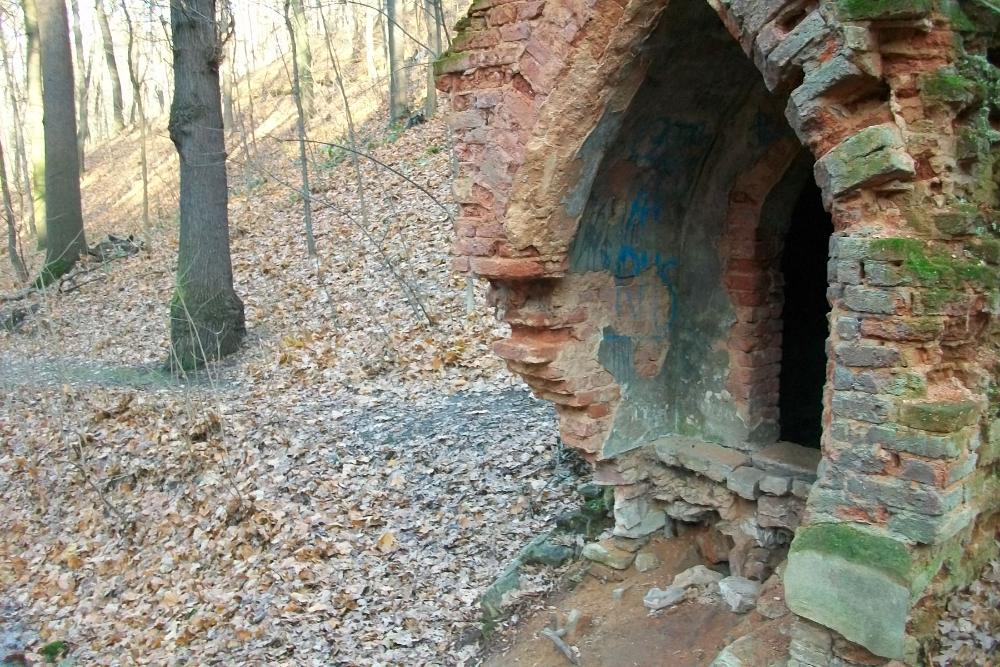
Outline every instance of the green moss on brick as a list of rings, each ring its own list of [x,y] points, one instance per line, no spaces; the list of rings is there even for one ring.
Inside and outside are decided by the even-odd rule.
[[[889,20],[922,17],[929,13],[931,8],[930,0],[838,0],[837,4],[839,16],[846,20]]]
[[[931,432],[942,433],[954,432],[977,421],[979,414],[978,406],[973,401],[959,401],[955,402],[929,402],[905,403],[899,407],[899,419],[900,423],[909,427]]]
[[[965,105],[971,104],[981,96],[981,84],[958,73],[954,67],[945,67],[926,76],[923,80],[921,87],[921,91],[925,100]]]
[[[986,290],[993,289],[1000,285],[1000,277],[996,268],[983,263],[975,256],[968,258],[952,256],[946,250],[928,247],[922,240],[904,238],[887,238],[874,240],[871,245],[871,255],[873,259],[901,262],[902,269],[915,279],[916,284],[929,285],[946,292],[959,289],[966,282]],[[943,297],[950,297],[950,294],[944,293]],[[928,293],[932,301],[936,298]]]
[[[797,532],[791,548],[792,553],[810,550],[837,556],[849,561],[876,568],[891,576],[904,586],[908,586],[910,572],[913,564],[911,556],[905,544],[885,536],[879,535],[851,524],[836,524],[828,523],[808,526]]]

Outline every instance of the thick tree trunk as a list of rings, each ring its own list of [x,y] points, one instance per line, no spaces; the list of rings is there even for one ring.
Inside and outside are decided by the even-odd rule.
[[[27,146],[31,161],[31,190],[38,248],[42,249],[46,247],[47,240],[45,204],[45,165],[42,99],[42,83],[39,50],[39,43],[36,0],[22,0],[26,35],[27,114],[26,118],[27,138]]]
[[[95,0],[95,10],[102,37],[105,57],[111,80],[112,90],[113,119],[116,131],[121,131],[125,128],[123,96],[120,76],[107,14],[104,7],[103,0]]]
[[[19,253],[18,236],[14,219],[14,212],[8,184],[6,165],[2,143],[0,143],[0,198],[2,198],[3,213],[6,220],[8,235],[8,255],[11,263],[19,280],[26,282],[28,278],[27,270]]]
[[[74,81],[68,22],[64,0],[38,0],[39,35],[41,46],[44,138],[47,245],[46,261],[38,280],[45,284],[65,273],[87,250],[82,217],[74,95]]]
[[[306,117],[311,116],[314,110],[314,89],[312,67],[312,57],[309,39],[309,28],[302,0],[288,0],[291,10],[291,24],[296,53],[295,58],[298,74],[301,103]]]
[[[228,194],[219,74],[222,47],[217,29],[215,0],[170,0],[173,52],[174,92],[168,131],[180,157],[180,240],[176,286],[171,305],[171,366],[175,369],[192,369],[236,351],[245,332],[244,307],[233,288],[227,209]]]
[[[396,0],[385,0],[387,31],[387,42],[389,65],[389,102],[390,122],[399,122],[407,113],[407,72],[404,61],[404,50],[397,19]]]

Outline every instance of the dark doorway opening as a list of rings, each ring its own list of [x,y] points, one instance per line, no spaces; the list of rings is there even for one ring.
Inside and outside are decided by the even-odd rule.
[[[779,408],[781,439],[810,447],[819,447],[822,430],[823,389],[826,377],[826,341],[828,333],[827,265],[829,240],[833,230],[831,218],[822,205],[821,191],[810,178],[796,202],[787,234],[782,257],[784,284],[783,326]]]

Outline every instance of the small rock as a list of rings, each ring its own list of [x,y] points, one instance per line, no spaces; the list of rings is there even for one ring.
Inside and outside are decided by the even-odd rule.
[[[736,613],[745,613],[754,608],[760,589],[760,584],[745,578],[736,576],[731,576],[719,580],[719,588],[723,599],[731,610]]]
[[[612,596],[613,600],[617,601],[621,601],[623,599],[624,595],[628,588],[626,585],[621,587],[617,587],[612,590]]]
[[[653,552],[649,551],[640,551],[636,556],[634,564],[637,571],[640,572],[646,572],[655,569],[660,566],[661,562]]]
[[[672,583],[672,587],[686,588],[696,586],[704,586],[718,583],[722,580],[724,575],[718,572],[711,570],[703,565],[696,565],[676,575]]]
[[[559,567],[573,557],[573,548],[562,545],[554,544],[544,540],[543,542],[536,544],[529,549],[525,555],[525,562],[529,564],[538,564],[553,567]]]
[[[654,611],[672,606],[683,600],[686,594],[686,589],[675,586],[670,586],[664,590],[655,587],[649,590],[643,599],[644,606]]]
[[[585,545],[582,551],[582,556],[587,559],[607,566],[617,570],[622,570],[626,569],[631,565],[634,558],[634,554],[619,548],[605,541],[600,543],[596,542]]]
[[[610,543],[614,547],[627,552],[634,553],[638,552],[647,542],[649,540],[641,538],[637,539],[625,537],[615,536]]]

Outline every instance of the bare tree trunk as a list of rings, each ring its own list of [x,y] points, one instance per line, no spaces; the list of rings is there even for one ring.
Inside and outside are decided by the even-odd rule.
[[[70,5],[73,21],[73,37],[77,62],[75,70],[77,82],[77,89],[78,125],[77,129],[78,143],[78,150],[81,172],[85,172],[85,146],[90,138],[88,108],[88,97],[92,63],[86,63],[78,0],[70,0]]]
[[[28,132],[26,144],[31,158],[31,189],[36,230],[37,245],[41,249],[45,248],[47,241],[45,203],[45,165],[42,99],[42,86],[36,0],[22,0],[26,35],[27,97],[27,108],[26,125]]]
[[[228,194],[219,73],[222,46],[216,16],[216,0],[170,0],[171,30],[174,53],[174,92],[169,125],[170,135],[180,158],[180,238],[176,286],[171,305],[171,366],[176,369],[192,369],[236,351],[245,332],[244,306],[233,287],[227,206]]]
[[[441,28],[435,0],[424,0],[424,9],[427,31],[427,46],[433,50],[428,56],[426,91],[424,114],[426,118],[430,118],[437,112],[437,94],[434,70],[434,62],[441,53],[442,46],[441,41]]]
[[[303,99],[302,80],[299,69],[298,44],[297,32],[293,7],[295,0],[286,0],[284,7],[286,24],[289,34],[292,52],[293,96],[296,105],[297,115],[297,132],[299,152],[303,207],[303,217],[305,229],[307,249],[309,257],[316,257],[315,239],[313,235],[311,205],[311,189],[309,183],[308,163],[306,156],[305,111]]]
[[[230,57],[221,65],[222,73],[222,89],[223,119],[224,127],[229,130],[233,129],[235,125],[233,110],[233,90],[234,86],[233,63],[234,58]]]
[[[66,273],[87,250],[82,217],[74,94],[74,81],[68,22],[64,0],[39,0],[37,5],[43,83],[44,145],[45,160],[46,226],[48,233],[46,261],[38,280],[42,286]]]
[[[365,56],[366,72],[370,83],[374,86],[378,81],[378,72],[376,64],[374,35],[375,31],[376,13],[372,10],[365,11],[364,28]]]
[[[291,31],[295,53],[295,65],[299,73],[301,103],[306,117],[310,117],[314,110],[314,91],[312,67],[312,57],[309,39],[309,27],[302,0],[286,0],[286,10],[290,5],[291,11]],[[288,22],[288,11],[286,11],[286,23]]]
[[[102,36],[105,56],[111,80],[112,91],[113,116],[115,129],[119,132],[125,128],[123,98],[121,84],[121,80],[117,64],[111,32],[107,14],[102,0],[96,0],[95,5],[96,15]]]
[[[0,59],[2,59],[8,94],[11,106],[14,124],[15,160],[19,168],[21,188],[27,199],[27,206],[24,199],[21,200],[22,208],[22,216],[26,212],[29,232],[33,236],[37,235],[34,203],[32,196],[31,172],[28,163],[28,151],[24,135],[21,108],[18,98],[16,84],[10,62],[5,51],[0,48]]]
[[[127,65],[133,93],[134,107],[137,112],[140,131],[140,162],[142,186],[142,208],[143,228],[147,230],[150,228],[149,206],[149,192],[145,110],[141,92],[142,88],[139,76],[137,60],[138,55],[135,51],[135,41],[134,26],[125,0],[121,0],[121,6],[125,17],[128,36]]]
[[[247,89],[248,112],[249,116],[248,121],[250,132],[251,147],[252,147],[255,159],[258,154],[256,140],[256,132],[254,108],[254,91],[252,87],[251,78],[249,74],[245,77]],[[256,58],[250,59],[247,52],[247,44],[245,40],[243,43],[243,52],[245,61],[247,62],[248,72],[255,71]]]
[[[26,283],[28,279],[27,270],[20,256],[18,248],[18,236],[14,219],[14,213],[8,183],[5,158],[2,143],[0,143],[0,194],[2,198],[3,211],[7,222],[8,240],[8,254],[11,263],[19,280]]]
[[[389,102],[390,122],[399,122],[407,113],[407,72],[404,61],[404,48],[403,43],[398,34],[396,0],[385,0],[387,32],[387,42],[389,66]]]

